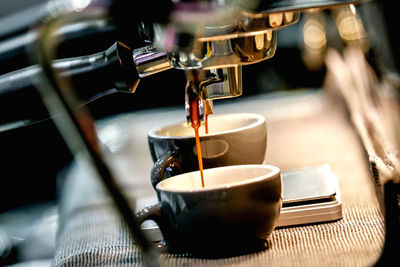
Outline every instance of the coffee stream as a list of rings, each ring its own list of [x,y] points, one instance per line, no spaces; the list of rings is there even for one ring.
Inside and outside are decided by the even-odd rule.
[[[201,183],[203,188],[205,187],[203,171],[203,166],[201,150],[199,134],[199,129],[201,124],[198,112],[198,99],[195,99],[191,101],[190,106],[190,111],[191,125],[194,129],[195,133],[196,144],[196,148],[198,157],[198,161],[201,178]],[[206,133],[208,132],[207,130]]]
[[[210,114],[206,113],[205,116],[205,133],[208,134],[208,115]]]

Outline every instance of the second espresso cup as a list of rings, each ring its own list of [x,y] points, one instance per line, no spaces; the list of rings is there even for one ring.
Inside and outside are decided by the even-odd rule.
[[[197,256],[216,257],[223,257],[243,254],[265,249],[267,244],[267,239],[273,230],[279,218],[282,201],[282,186],[280,169],[274,166],[258,164],[260,165],[244,165],[228,166],[204,170],[205,187],[202,187],[199,171],[190,172],[171,177],[160,182],[155,186],[159,201],[157,204],[145,208],[136,214],[139,225],[148,220],[152,220],[157,223],[162,233],[169,252],[174,253],[190,253]]]
[[[232,113],[230,114],[221,114],[209,116],[208,123],[209,133],[205,134],[204,126],[200,127],[200,140],[203,164],[204,169],[231,165],[254,164],[259,164],[263,163],[266,152],[267,138],[266,120],[262,115],[251,113]],[[152,169],[152,183],[154,187],[159,181],[159,177],[167,177],[182,173],[194,171],[199,169],[194,129],[185,122],[182,122],[152,129],[148,134],[148,142],[150,151],[152,158],[155,163]]]

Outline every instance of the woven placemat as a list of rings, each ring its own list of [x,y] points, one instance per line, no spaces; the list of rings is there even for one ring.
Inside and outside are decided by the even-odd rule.
[[[338,178],[343,208],[343,219],[333,222],[275,229],[270,238],[270,247],[264,251],[235,257],[219,259],[206,259],[192,258],[185,255],[177,255],[163,254],[160,259],[160,266],[372,266],[379,258],[384,241],[384,224],[373,181],[368,170],[368,160],[357,135],[337,103],[325,103],[324,108],[316,110],[313,101],[307,105],[315,110],[299,117],[284,119],[269,119],[269,107],[262,98],[245,100],[232,106],[228,105],[219,107],[219,112],[229,112],[230,109],[237,110],[239,104],[243,111],[262,113],[267,118],[268,130],[268,145],[266,163],[279,166],[282,170],[328,163]],[[126,230],[119,220],[115,210],[98,184],[90,178],[89,171],[74,171],[65,183],[60,210],[60,227],[58,232],[56,254],[53,262],[53,266],[143,266],[143,261],[140,252],[130,239]],[[134,181],[128,179],[120,181],[126,185],[126,194],[151,192],[151,185],[139,191]],[[130,118],[133,125],[140,126],[139,121],[151,121],[151,115],[140,114]],[[138,164],[149,171],[152,163],[150,157],[146,156]],[[167,110],[161,115],[172,119],[180,110]],[[135,144],[136,151],[146,151],[147,147],[145,138],[141,144]],[[148,176],[144,175],[138,183],[144,186],[147,182]],[[144,134],[151,125],[147,125],[141,129]],[[318,103],[324,102],[323,96],[318,96]],[[282,115],[285,111],[285,106],[281,106]],[[302,100],[313,99],[314,96]]]

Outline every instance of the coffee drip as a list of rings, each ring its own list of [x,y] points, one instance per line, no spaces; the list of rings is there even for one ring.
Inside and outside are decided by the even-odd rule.
[[[194,81],[190,80],[187,82],[186,89],[186,108],[188,120],[195,133],[196,147],[199,169],[201,177],[201,182],[203,189],[205,186],[203,170],[203,164],[201,147],[199,133],[199,129],[201,125],[202,120],[204,120],[205,130],[206,135],[209,133],[208,120],[208,116],[213,113],[213,107],[212,100],[208,99],[204,101],[200,96],[196,84],[198,84],[198,80],[195,71],[192,71]]]
[[[206,100],[205,101],[205,108],[204,110],[205,114],[204,118],[205,122],[205,133],[207,134],[209,133],[208,120],[208,116],[211,114],[213,114],[213,104],[212,100],[208,99]]]
[[[198,99],[195,99],[191,101],[190,105],[190,109],[191,125],[193,128],[195,132],[196,147],[198,160],[199,168],[200,171],[202,188],[205,188],[203,169],[202,155],[201,150],[199,134],[199,130],[201,123],[198,110]]]
[[[190,122],[190,126],[194,129],[195,134],[196,146],[198,161],[199,169],[201,177],[201,183],[203,189],[205,187],[203,169],[202,155],[201,150],[199,133],[199,129],[201,125],[201,120],[205,117],[203,111],[203,104],[202,100],[199,95],[194,81],[189,80],[186,85],[186,100],[185,102],[187,106],[186,108],[187,114],[186,114]],[[207,123],[206,134],[208,131],[208,125]]]

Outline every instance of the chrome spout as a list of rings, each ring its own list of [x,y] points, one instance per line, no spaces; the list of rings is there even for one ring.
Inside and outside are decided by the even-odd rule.
[[[214,110],[213,105],[213,100],[216,99],[230,98],[240,96],[242,93],[242,66],[235,66],[233,67],[214,69],[208,69],[192,70],[186,71],[188,81],[185,90],[185,109],[187,121],[190,125],[191,121],[191,103],[194,99],[198,101],[198,116],[203,122],[205,115],[213,114]]]
[[[195,82],[191,80],[188,80],[185,87],[185,110],[186,118],[188,125],[192,125],[192,117],[195,113],[199,121],[198,122],[200,123],[204,121],[205,113],[204,105],[204,101],[200,96],[198,89],[198,88]],[[194,100],[196,102],[194,106],[193,104]],[[192,109],[196,108],[196,110]]]
[[[187,80],[192,81],[194,83],[200,98],[204,100],[210,100],[228,98],[236,97],[242,95],[242,66],[237,65],[237,66],[222,68],[201,69],[197,70],[187,70],[186,73]]]
[[[199,87],[201,98],[205,100],[210,100],[228,98],[236,97],[242,94],[242,66],[235,66],[226,68],[205,70],[206,74],[206,78],[205,78],[200,82]]]

